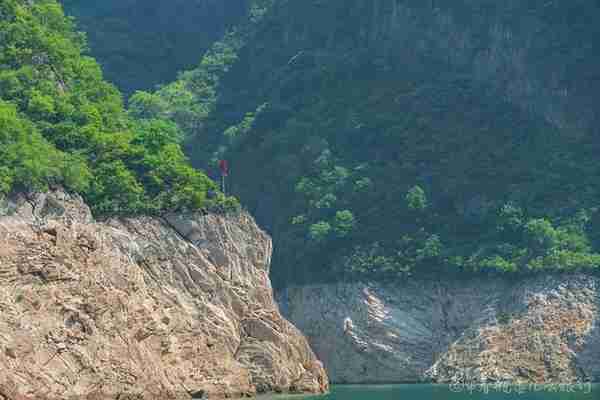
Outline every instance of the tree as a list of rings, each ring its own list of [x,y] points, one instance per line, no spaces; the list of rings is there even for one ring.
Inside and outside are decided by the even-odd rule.
[[[160,118],[165,116],[168,109],[168,105],[166,101],[157,95],[142,91],[136,91],[129,100],[129,112],[134,118],[143,119],[147,119]]]
[[[509,233],[514,233],[519,231],[522,227],[524,223],[524,214],[522,209],[518,207],[511,203],[507,203],[502,206],[499,211],[498,215],[498,219],[497,226],[500,231]]]
[[[532,250],[536,253],[543,253],[556,246],[558,241],[558,233],[553,227],[551,222],[545,219],[544,218],[530,220],[525,226],[525,230],[526,238]]]
[[[334,219],[333,226],[335,232],[338,237],[345,237],[349,235],[354,228],[356,224],[355,218],[351,211],[347,210],[337,211]]]
[[[329,223],[324,221],[319,222],[314,224],[310,226],[309,231],[309,235],[310,239],[316,242],[323,242],[329,235],[331,231],[331,227]]]
[[[417,185],[411,188],[407,193],[405,198],[407,203],[408,208],[413,211],[422,211],[426,209],[428,205],[426,195],[424,191],[421,187]]]
[[[42,190],[47,187],[48,182],[62,180],[61,161],[66,156],[57,150],[46,141],[37,130],[34,125],[19,115],[15,106],[0,100],[0,192],[7,193],[16,186],[20,186],[33,189]]]
[[[430,236],[423,242],[422,247],[417,250],[416,260],[419,262],[428,261],[436,259],[440,257],[442,250],[442,244],[439,236],[434,234]]]
[[[55,0],[32,2],[7,0],[0,3],[0,28],[2,44],[0,48],[0,191],[5,193],[17,187],[30,190],[43,190],[51,183],[58,183],[82,194],[95,213],[158,213],[179,208],[197,209],[208,205],[207,192],[217,186],[203,173],[191,167],[180,146],[183,136],[175,123],[153,117],[164,117],[164,100],[158,96],[140,92],[131,100],[132,111],[126,113],[119,90],[103,79],[100,67],[92,58],[84,56],[85,42],[83,36],[75,32],[72,21],[64,15],[60,6]],[[221,201],[231,203],[229,198],[214,196]]]

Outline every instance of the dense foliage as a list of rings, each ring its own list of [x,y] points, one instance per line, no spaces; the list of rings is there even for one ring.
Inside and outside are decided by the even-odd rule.
[[[98,1],[78,0],[61,0],[68,15],[75,16],[78,28],[87,33],[92,53],[100,62],[108,80],[116,84],[127,97],[137,89],[153,89],[157,85],[174,80],[178,71],[195,67],[206,49],[223,35],[227,28],[238,21],[245,13],[247,0],[199,0],[195,1],[183,0],[109,0]]]
[[[19,189],[44,189],[49,184],[61,184],[84,195],[96,213],[154,213],[182,208],[200,208],[225,200],[208,177],[190,166],[179,144],[182,136],[175,123],[151,118],[135,119],[129,116],[123,107],[120,93],[110,84],[103,80],[101,70],[93,59],[82,54],[85,44],[82,35],[74,31],[72,20],[65,17],[59,4],[54,0],[27,1],[23,0],[0,0],[0,195]],[[213,199],[207,199],[209,191],[214,191]]]
[[[223,154],[232,161],[232,188],[275,237],[273,277],[277,285],[347,277],[390,278],[413,274],[451,272],[528,273],[540,270],[569,271],[600,268],[598,221],[600,166],[596,159],[600,146],[596,98],[600,85],[600,52],[594,50],[599,31],[600,6],[588,1],[562,3],[506,1],[452,2],[331,0],[327,2],[254,1],[249,18],[207,52],[197,69],[182,74],[177,81],[153,94],[139,91],[130,101],[135,114],[173,121],[186,133],[186,150],[197,166],[211,167]]]
[[[597,94],[600,90],[600,55],[595,38],[600,37],[600,4],[585,0],[562,2],[506,0],[427,2],[419,0],[332,0],[324,1],[252,0],[246,18],[207,51],[197,67],[155,93],[137,92],[129,100],[129,116],[124,115],[113,89],[101,81],[94,63],[78,56],[56,58],[77,60],[92,78],[91,87],[73,90],[88,81],[68,76],[70,69],[60,65],[60,75],[47,66],[52,85],[21,90],[12,97],[3,93],[3,124],[19,127],[6,131],[13,141],[23,137],[35,138],[27,148],[47,148],[34,174],[24,173],[34,162],[2,153],[1,184],[6,188],[18,181],[31,186],[69,177],[102,210],[108,200],[127,205],[169,202],[162,189],[176,176],[195,183],[176,144],[181,141],[195,166],[215,170],[217,159],[226,157],[232,166],[230,186],[275,238],[273,276],[275,284],[349,278],[385,279],[428,273],[531,273],[542,270],[594,270],[600,267],[599,154]],[[109,2],[89,9],[68,1],[90,33],[95,50],[111,68],[111,76],[130,91],[139,76],[146,82],[168,79],[167,66],[197,55],[184,45],[172,47],[173,40],[155,40],[146,35],[150,13],[130,14],[138,2]],[[84,91],[84,101],[71,102],[71,112],[84,114],[63,126],[64,113],[56,98]],[[34,71],[48,63],[35,61],[23,65]],[[178,7],[196,6],[177,2],[169,12],[187,13]],[[181,190],[184,203],[194,203],[190,191]],[[89,134],[92,120],[102,134]],[[158,62],[155,76],[145,68]],[[71,32],[68,42],[81,43]],[[15,66],[0,71],[15,74]],[[137,66],[124,60],[141,60]],[[140,35],[130,33],[138,25]]]

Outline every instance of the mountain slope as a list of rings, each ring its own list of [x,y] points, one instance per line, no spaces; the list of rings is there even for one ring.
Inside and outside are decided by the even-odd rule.
[[[155,116],[175,121],[188,135],[186,149],[196,166],[211,167],[217,158],[228,157],[232,165],[231,188],[272,234],[276,244],[273,276],[277,284],[361,276],[385,278],[414,273],[469,271],[529,272],[544,269],[570,270],[595,268],[600,265],[596,252],[599,167],[594,157],[599,149],[597,95],[600,83],[597,45],[599,4],[588,1],[561,3],[540,1],[530,2],[461,1],[450,4],[404,0],[297,2],[283,1],[254,1],[250,18],[208,52],[199,67],[156,93],[133,96],[132,105],[141,115],[150,109]]]
[[[169,2],[157,0],[112,0],[92,3],[79,0],[62,0],[66,12],[76,18],[78,28],[86,32],[89,40],[92,53],[101,63],[109,81],[114,83],[129,97],[135,90],[152,89],[157,85],[175,80],[177,72],[194,67],[199,61],[204,51],[230,27],[246,14],[247,0],[232,0],[224,1],[206,0],[196,1],[178,0]]]

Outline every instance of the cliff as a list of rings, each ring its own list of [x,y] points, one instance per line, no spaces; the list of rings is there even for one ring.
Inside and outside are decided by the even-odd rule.
[[[509,280],[500,278],[428,281],[415,279],[395,284],[352,284],[318,285],[290,288],[280,292],[281,311],[305,333],[318,356],[323,361],[332,381],[338,383],[367,383],[431,381],[444,383],[453,382],[557,382],[598,381],[600,374],[600,331],[598,321],[600,301],[600,278],[585,275],[555,276],[545,275],[517,280]]]
[[[203,395],[209,398],[230,397],[268,391],[321,392],[328,389],[327,376],[301,333],[281,316],[274,301],[268,274],[272,248],[271,240],[249,216],[185,215],[149,218],[94,220],[88,208],[79,197],[57,191],[33,196],[16,196],[2,203],[0,212],[0,397],[13,400],[28,398],[63,399],[71,397],[90,398],[182,399]]]

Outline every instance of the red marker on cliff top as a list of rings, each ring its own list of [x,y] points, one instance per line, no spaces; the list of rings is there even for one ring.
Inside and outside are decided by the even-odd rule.
[[[219,163],[219,167],[221,171],[222,176],[228,176],[229,170],[229,168],[227,160],[220,160]]]
[[[221,171],[221,189],[224,195],[226,193],[225,178],[228,176],[229,172],[229,168],[227,160],[219,160],[219,167]]]

